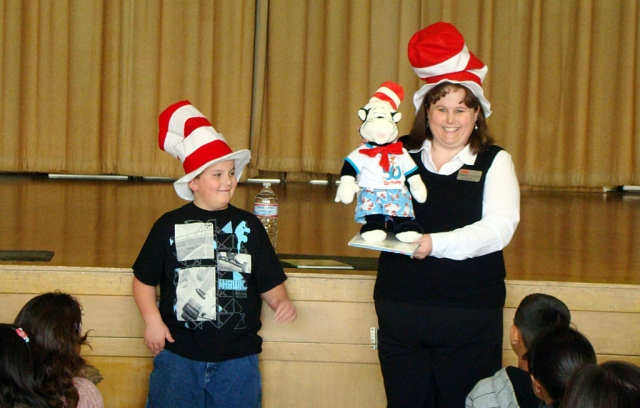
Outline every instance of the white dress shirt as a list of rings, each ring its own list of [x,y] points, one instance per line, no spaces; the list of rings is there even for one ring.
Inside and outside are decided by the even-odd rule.
[[[520,190],[511,155],[502,149],[496,156],[486,176],[483,197],[482,219],[474,223],[452,231],[431,234],[433,246],[431,256],[459,260],[480,256],[501,250],[507,246],[512,238],[520,219]],[[472,154],[468,145],[448,162],[443,165],[438,171],[432,159],[431,150],[431,141],[426,140],[421,149],[421,158],[427,170],[433,173],[444,175],[450,175],[457,171],[465,164],[471,165],[475,163],[476,155]]]

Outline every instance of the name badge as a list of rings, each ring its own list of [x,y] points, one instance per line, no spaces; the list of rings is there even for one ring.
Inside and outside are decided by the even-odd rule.
[[[465,169],[460,169],[457,176],[457,180],[465,181],[478,182],[479,182],[482,176],[482,171]]]

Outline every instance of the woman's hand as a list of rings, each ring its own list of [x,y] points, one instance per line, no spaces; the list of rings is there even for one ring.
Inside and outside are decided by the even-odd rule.
[[[413,244],[418,244],[419,246],[414,254],[411,258],[419,259],[423,259],[430,255],[432,251],[432,240],[430,234],[424,234],[421,238],[413,242]]]

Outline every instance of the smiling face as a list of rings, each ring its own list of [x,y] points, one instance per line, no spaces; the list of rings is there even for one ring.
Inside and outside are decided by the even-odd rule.
[[[366,140],[380,145],[393,142],[397,139],[398,131],[396,123],[400,120],[401,114],[391,109],[388,103],[380,102],[369,103],[365,108],[360,109],[358,113],[360,118],[363,122],[359,130],[362,137]]]
[[[448,93],[429,106],[427,116],[429,128],[433,136],[433,147],[436,149],[445,149],[456,153],[460,151],[467,145],[478,116],[478,110],[466,106],[464,102],[467,93],[462,89],[455,87],[450,87]]]
[[[227,160],[212,165],[208,167],[198,176],[189,182],[189,186],[193,192],[194,196],[194,204],[200,208],[211,211],[215,211],[225,209],[229,204],[237,186],[237,179],[235,175],[235,160]]]

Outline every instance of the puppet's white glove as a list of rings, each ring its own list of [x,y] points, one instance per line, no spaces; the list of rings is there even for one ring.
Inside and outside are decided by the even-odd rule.
[[[353,201],[354,197],[360,190],[359,186],[358,186],[354,177],[346,175],[340,178],[340,183],[338,187],[337,192],[335,199],[335,202],[341,202],[345,204],[349,204]]]
[[[427,196],[427,189],[424,183],[418,174],[416,174],[407,179],[410,186],[410,191],[412,196],[417,202],[422,203],[426,202]]]

